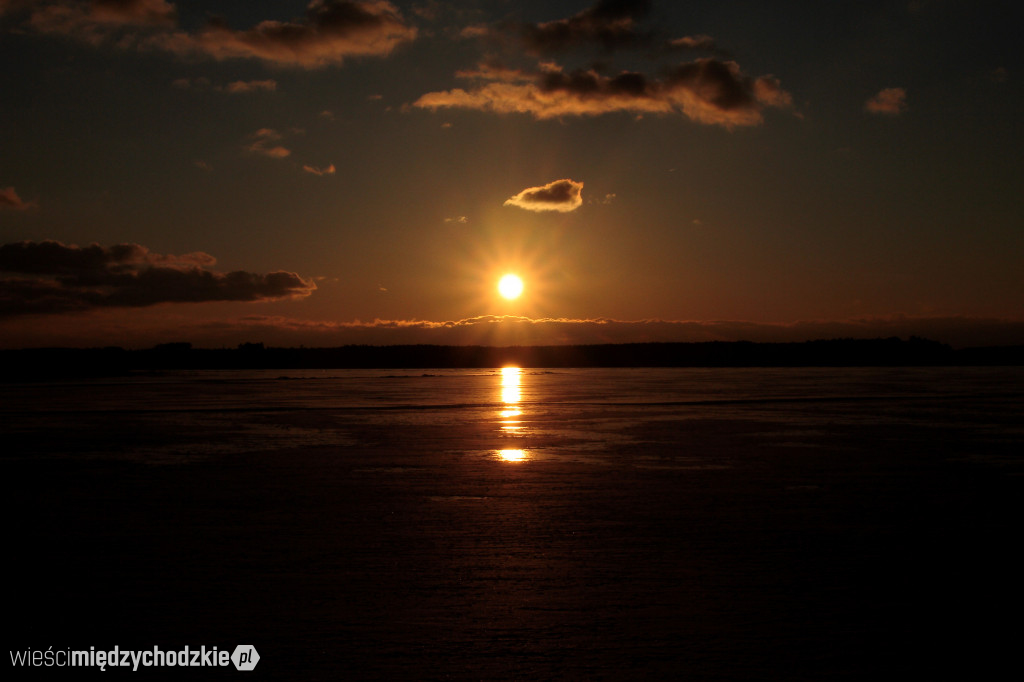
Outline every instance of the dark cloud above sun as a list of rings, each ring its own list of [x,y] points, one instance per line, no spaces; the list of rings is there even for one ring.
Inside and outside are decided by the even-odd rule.
[[[153,46],[183,55],[208,56],[216,59],[253,58],[279,65],[312,68],[341,63],[349,57],[380,56],[389,54],[395,47],[416,37],[417,29],[408,23],[394,5],[386,1],[362,2],[346,0],[314,0],[308,4],[305,20],[295,21],[266,20],[249,29],[234,29],[222,20],[213,20],[197,33],[177,32],[158,36],[149,42]]]
[[[779,79],[771,75],[754,76],[746,73],[738,62],[722,58],[725,53],[709,35],[670,37],[642,27],[642,21],[651,9],[651,2],[632,0],[602,0],[589,8],[564,19],[532,24],[498,23],[489,27],[479,27],[469,34],[483,39],[485,44],[510,35],[524,50],[518,57],[505,49],[506,62],[488,54],[475,69],[458,70],[456,77],[470,82],[468,86],[425,93],[412,104],[422,109],[468,109],[500,114],[525,114],[542,119],[605,115],[615,113],[681,115],[695,122],[731,128],[761,124],[765,108],[791,109],[793,97],[783,88]],[[642,50],[657,58],[649,71],[616,67],[606,59],[574,66],[568,64],[588,48],[606,55],[621,49]],[[686,62],[672,61],[683,53],[704,52],[709,55]]]
[[[350,57],[385,56],[399,45],[416,39],[417,30],[392,3],[383,0],[313,0],[307,4],[304,18],[288,20],[267,19],[247,28],[234,28],[224,19],[213,17],[198,29],[188,30],[180,27],[176,5],[164,0],[94,0],[87,2],[72,0],[40,0],[35,2],[10,2],[0,6],[0,13],[21,16],[25,27],[36,33],[65,35],[95,45],[108,44],[145,51],[163,51],[186,58],[255,59],[274,65],[309,68],[340,64]]]
[[[608,50],[635,46],[647,43],[651,38],[651,34],[639,28],[638,21],[650,12],[652,4],[651,0],[600,0],[596,4],[570,17],[541,23],[524,24],[518,27],[518,32],[528,48],[540,53],[552,53],[562,51],[576,46],[592,44]]]
[[[663,78],[651,77],[641,73],[624,71],[612,76],[603,75],[592,69],[566,70],[552,63],[546,63],[534,71],[482,69],[466,74],[478,81],[474,87],[426,93],[413,104],[417,107],[431,109],[464,108],[502,114],[525,113],[539,119],[599,115],[620,112],[639,114],[681,114],[696,122],[731,127],[756,125],[762,122],[764,108],[791,108],[793,99],[773,76],[752,77],[744,73],[736,62],[704,58],[674,67]]]

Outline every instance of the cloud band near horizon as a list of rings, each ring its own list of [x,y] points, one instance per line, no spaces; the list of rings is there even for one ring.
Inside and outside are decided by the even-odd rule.
[[[1024,344],[1024,320],[966,317],[962,316],[932,317],[901,315],[860,317],[843,320],[807,320],[773,323],[736,320],[667,320],[661,319],[621,320],[610,318],[537,318],[507,315],[482,315],[474,317],[447,321],[409,320],[388,320],[332,322],[253,316],[238,320],[237,324],[251,332],[262,331],[269,337],[321,337],[325,342],[344,339],[344,343],[366,343],[382,345],[428,343],[459,345],[549,345],[660,342],[750,341],[755,342],[799,342],[818,339],[911,337],[918,336],[957,346]]]
[[[338,322],[258,315],[200,320],[179,316],[171,309],[150,313],[138,308],[128,320],[114,308],[97,308],[88,313],[89,325],[83,325],[81,315],[54,315],[0,319],[1,347],[13,348],[46,345],[147,347],[171,341],[188,341],[197,347],[232,347],[245,342],[259,342],[278,347],[333,347],[352,344],[383,345],[432,344],[444,345],[534,346],[658,342],[800,342],[819,339],[921,337],[960,347],[1008,345],[1024,345],[1024,320],[962,317],[919,317],[903,315],[854,318],[845,320],[808,320],[786,323],[772,323],[731,320],[639,320],[548,318],[486,315],[458,320],[386,320]]]

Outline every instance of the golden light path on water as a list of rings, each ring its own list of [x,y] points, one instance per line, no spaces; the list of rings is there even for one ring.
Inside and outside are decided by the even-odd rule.
[[[522,398],[521,387],[521,378],[522,370],[517,367],[502,367],[501,372],[501,398],[504,408],[498,412],[502,433],[507,436],[513,436],[524,430],[520,417],[523,413],[519,406]],[[530,459],[529,451],[521,448],[514,449],[501,449],[497,451],[498,458],[507,462],[522,462]]]
[[[527,460],[529,457],[527,450],[517,449],[506,449],[498,451],[500,456],[504,461],[511,462],[518,462]]]

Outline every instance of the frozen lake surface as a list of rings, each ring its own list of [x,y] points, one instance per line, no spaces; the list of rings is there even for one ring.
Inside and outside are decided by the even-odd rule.
[[[999,623],[1023,605],[1015,552],[1024,505],[1024,370],[1020,368],[668,369],[176,372],[99,380],[0,385],[8,555],[17,588],[10,610],[22,646],[257,646],[263,675],[307,679],[861,679],[881,673],[985,675],[1010,660],[1021,634]]]

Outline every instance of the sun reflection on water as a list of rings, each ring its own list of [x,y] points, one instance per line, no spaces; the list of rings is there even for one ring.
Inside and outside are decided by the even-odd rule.
[[[529,459],[529,455],[528,451],[521,449],[504,449],[498,451],[498,455],[501,460],[508,462],[521,462]]]
[[[521,391],[520,387],[521,369],[517,367],[503,367],[501,370],[501,395],[502,401],[507,405],[518,404],[521,400]]]
[[[521,369],[517,367],[502,367],[501,372],[501,399],[506,407],[498,413],[502,432],[514,433],[523,429],[520,418],[523,413],[518,404],[522,398],[520,385],[521,377]]]
[[[500,429],[503,434],[510,437],[521,435],[526,430],[522,420],[523,412],[519,404],[522,400],[521,385],[522,370],[517,367],[503,367],[501,371],[500,394],[504,408],[498,412]],[[529,451],[524,449],[501,449],[497,451],[498,459],[508,462],[520,462],[530,459]]]

